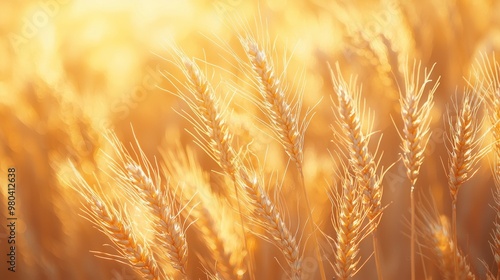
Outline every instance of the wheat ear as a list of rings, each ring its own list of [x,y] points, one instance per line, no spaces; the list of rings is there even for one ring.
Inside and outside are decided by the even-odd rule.
[[[374,220],[364,223],[366,217],[368,212],[363,210],[362,195],[355,179],[348,176],[342,180],[342,190],[340,194],[333,194],[330,198],[335,209],[331,211],[337,215],[332,216],[333,227],[336,232],[336,238],[334,241],[334,251],[335,261],[332,265],[335,271],[336,279],[351,279],[359,270],[358,265],[360,261],[360,244],[363,239],[375,229],[371,224]]]
[[[265,50],[261,49],[255,39],[250,36],[246,38],[239,38],[242,44],[259,83],[259,87],[263,100],[265,111],[268,115],[273,129],[279,137],[280,141],[289,157],[295,164],[298,171],[309,220],[310,220],[316,248],[315,250],[322,279],[326,280],[326,277],[321,255],[321,250],[318,239],[309,199],[307,193],[303,171],[303,156],[304,132],[307,126],[307,121],[303,125],[299,125],[299,120],[296,111],[298,107],[293,107],[287,102],[284,89],[279,79],[275,74],[273,64],[267,56]]]
[[[87,219],[91,222],[112,241],[120,256],[124,258],[126,262],[144,277],[144,279],[163,279],[163,274],[159,268],[157,262],[154,257],[145,241],[137,238],[131,228],[130,223],[126,217],[112,206],[112,203],[108,201],[91,188],[78,172],[74,169],[76,179],[74,188],[78,191],[85,201],[83,204],[83,211],[87,214]]]
[[[349,162],[353,168],[356,180],[356,185],[361,188],[360,193],[364,205],[368,212],[367,214],[373,228],[372,236],[378,279],[383,279],[377,243],[376,228],[378,224],[377,218],[381,215],[383,208],[381,202],[383,191],[381,183],[381,178],[377,174],[377,164],[373,156],[369,151],[368,147],[370,136],[363,134],[361,120],[364,114],[364,110],[359,108],[359,102],[361,91],[356,85],[356,80],[352,78],[349,84],[342,77],[339,64],[337,62],[336,67],[336,75],[330,67],[330,69],[334,90],[337,96],[337,102],[332,101],[337,109],[335,114],[338,124],[342,129],[340,136],[344,145],[348,152]]]
[[[257,223],[261,225],[272,238],[273,243],[281,250],[290,268],[290,279],[297,280],[301,280],[301,257],[298,243],[296,241],[295,237],[292,235],[282,217],[277,207],[272,201],[267,194],[261,183],[256,176],[250,174],[246,169],[242,169],[240,173],[241,181],[241,186],[245,191],[250,202],[250,204],[254,206],[256,216],[258,217]]]
[[[155,183],[142,169],[138,164],[131,163],[126,166],[128,173],[128,178],[142,199],[156,218],[154,229],[157,242],[164,248],[171,265],[177,270],[186,278],[187,269],[188,249],[184,228],[179,220],[179,214],[174,212],[172,199],[168,199],[168,195],[159,188],[158,182]]]
[[[418,233],[422,240],[426,240],[425,246],[428,246],[432,252],[437,265],[442,275],[443,279],[448,280],[461,279],[459,280],[472,279],[476,279],[465,256],[458,249],[451,236],[450,235],[450,223],[447,217],[442,215],[440,217],[435,209],[430,209],[422,204],[418,206],[419,211],[417,221],[418,229]]]
[[[428,71],[425,67],[423,81],[420,80],[421,68],[421,62],[414,61],[411,72],[405,65],[404,71],[405,91],[400,93],[400,98],[401,114],[403,121],[403,129],[399,133],[402,140],[402,152],[401,157],[406,169],[406,173],[411,185],[410,190],[411,226],[410,241],[411,269],[411,279],[415,280],[415,245],[416,241],[415,228],[415,206],[414,191],[420,168],[424,159],[424,154],[430,135],[430,130],[429,128],[431,119],[430,115],[433,104],[433,96],[439,84],[439,78],[430,89],[426,88],[428,84],[432,82],[430,76],[434,66]],[[425,90],[427,90],[427,100],[420,104]]]
[[[478,151],[481,139],[479,136],[481,123],[478,119],[478,110],[480,106],[477,98],[474,98],[471,92],[466,91],[460,103],[454,102],[454,110],[457,112],[454,121],[448,111],[449,133],[448,138],[449,144],[448,151],[449,157],[448,170],[448,184],[452,201],[452,224],[451,228],[452,232],[453,243],[457,245],[454,249],[458,251],[457,232],[457,223],[456,219],[458,192],[461,186],[473,176],[477,172],[476,163],[485,155],[485,150]],[[455,265],[457,270],[458,265],[455,253]]]
[[[186,278],[188,252],[188,248],[185,234],[185,230],[179,218],[179,214],[175,211],[176,207],[173,196],[168,185],[161,189],[161,178],[158,172],[158,168],[153,166],[144,153],[136,139],[135,147],[131,147],[136,158],[135,160],[113,132],[109,132],[106,138],[114,150],[114,154],[107,157],[108,163],[116,181],[125,193],[130,194],[130,198],[137,198],[152,212],[156,241],[163,247],[172,267],[182,274],[183,278]]]
[[[233,134],[231,134],[226,124],[225,116],[219,107],[220,105],[212,87],[208,81],[194,61],[188,58],[180,50],[175,50],[179,60],[177,63],[180,68],[188,79],[187,89],[191,94],[191,96],[181,93],[176,95],[187,103],[199,121],[197,121],[191,118],[191,122],[199,134],[207,136],[208,145],[199,139],[198,143],[219,165],[227,176],[232,179],[240,218],[242,234],[244,238],[245,249],[247,257],[247,261],[250,277],[254,280],[254,270],[252,258],[248,249],[244,219],[237,184],[238,176],[237,171],[239,168],[235,150],[232,145]]]

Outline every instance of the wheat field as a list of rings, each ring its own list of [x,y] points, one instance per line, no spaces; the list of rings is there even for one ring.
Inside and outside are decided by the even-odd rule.
[[[385,0],[375,1],[197,0],[95,1],[0,1],[0,279],[342,279],[500,279],[500,56],[500,0],[421,1]]]

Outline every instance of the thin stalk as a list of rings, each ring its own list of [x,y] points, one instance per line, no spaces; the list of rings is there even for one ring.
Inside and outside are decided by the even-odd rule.
[[[299,171],[301,183],[301,187],[303,191],[304,199],[305,199],[308,216],[309,219],[311,223],[312,233],[314,237],[314,239],[316,250],[315,250],[317,261],[318,259],[318,265],[320,272],[321,278],[322,280],[326,280],[326,275],[323,263],[321,254],[319,241],[316,233],[315,224],[312,216],[312,212],[307,192],[305,184],[305,181],[303,173],[301,169]]]
[[[377,277],[380,280],[384,279],[383,278],[383,276],[381,268],[380,258],[378,252],[378,244],[377,233],[377,229],[375,229],[372,233],[372,239],[374,252],[374,256],[376,265]]]
[[[457,230],[457,219],[456,215],[457,205],[457,198],[453,196],[452,203],[452,236],[453,248],[452,246],[453,253],[453,257],[454,275],[454,279],[457,280],[459,279],[458,274],[458,257]]]
[[[410,190],[410,194],[411,220],[411,241],[410,245],[411,265],[411,279],[414,280],[416,279],[415,264],[415,238],[416,240],[415,233],[415,212],[414,191],[414,186],[412,186]]]

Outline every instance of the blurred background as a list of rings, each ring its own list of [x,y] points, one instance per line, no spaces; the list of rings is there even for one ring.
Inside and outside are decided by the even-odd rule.
[[[441,84],[436,92],[431,127],[432,134],[417,187],[425,195],[432,193],[441,214],[450,215],[450,202],[445,170],[442,163],[447,161],[444,139],[444,115],[454,93],[463,91],[469,73],[482,52],[490,56],[500,48],[500,1],[489,0],[353,1],[305,1],[181,0],[109,1],[81,0],[4,1],[0,2],[0,147],[1,225],[6,224],[7,169],[14,166],[17,171],[17,273],[8,273],[6,265],[6,226],[0,226],[0,279],[138,279],[133,270],[117,262],[96,258],[91,251],[109,251],[107,238],[80,216],[80,197],[60,179],[65,171],[59,167],[70,159],[83,172],[89,174],[99,168],[99,150],[106,146],[102,137],[105,128],[113,128],[124,143],[134,141],[131,126],[147,157],[159,156],[159,149],[174,149],[177,144],[194,147],[203,170],[217,170],[217,165],[193,143],[192,137],[186,132],[192,125],[176,113],[188,107],[170,92],[177,89],[160,72],[165,71],[182,80],[181,74],[170,61],[171,53],[168,46],[173,42],[189,56],[204,60],[215,81],[231,80],[236,86],[241,78],[235,63],[226,57],[228,50],[245,59],[238,37],[248,30],[268,38],[274,49],[273,57],[280,70],[284,69],[286,58],[290,60],[283,75],[291,90],[304,92],[304,112],[319,102],[305,138],[304,161],[306,182],[315,205],[317,222],[322,221],[325,232],[329,230],[331,206],[325,194],[334,181],[336,164],[330,155],[337,148],[330,125],[334,122],[330,99],[333,93],[328,64],[339,62],[345,78],[355,74],[363,88],[363,96],[369,109],[373,111],[373,149],[382,136],[379,150],[383,155],[380,165],[387,167],[398,160],[400,140],[395,125],[401,127],[398,84],[402,88],[401,66],[405,58],[422,60],[422,66],[429,67],[436,63],[431,79],[441,76]],[[491,159],[486,157],[475,177],[461,189],[458,204],[459,247],[464,251],[477,275],[484,277],[485,269],[481,261],[490,266],[495,264],[488,244],[495,214],[491,208],[493,183],[490,167]],[[410,270],[408,229],[409,185],[402,162],[397,162],[385,176],[383,201],[387,206],[378,231],[385,279],[405,279]],[[234,116],[231,125],[251,134],[262,132],[247,121],[261,111],[241,108],[245,105],[237,95],[234,99]],[[261,279],[275,279],[281,274],[279,265],[267,265],[275,256],[260,249],[255,257],[262,266]],[[358,279],[373,279],[375,268],[372,258],[359,272]],[[269,148],[270,166],[284,166],[287,158]],[[195,279],[203,279],[203,269],[192,256],[189,275]],[[265,147],[279,147],[273,140],[261,135],[256,143]],[[363,248],[363,257],[369,256],[372,245],[368,241]],[[437,268],[430,262],[425,264],[431,274]],[[235,22],[248,22],[248,27],[231,23]],[[292,191],[284,189],[285,200]],[[189,250],[197,251],[194,240]],[[290,215],[296,215],[292,201]],[[332,276],[332,269],[327,265],[327,274]],[[421,266],[416,266],[421,278]]]

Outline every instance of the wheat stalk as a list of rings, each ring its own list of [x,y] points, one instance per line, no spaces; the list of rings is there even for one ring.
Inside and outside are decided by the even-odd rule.
[[[486,150],[478,151],[481,139],[479,136],[480,128],[482,121],[478,120],[478,113],[479,105],[478,101],[471,92],[466,90],[460,104],[454,103],[454,108],[456,112],[456,119],[453,121],[449,111],[448,113],[449,133],[448,138],[449,144],[448,151],[449,157],[448,170],[448,184],[452,201],[452,232],[453,244],[457,244],[457,226],[456,217],[458,192],[461,186],[473,176],[477,172],[476,165],[479,160],[484,156]],[[458,267],[456,256],[459,254],[455,254],[455,266]],[[454,249],[458,250],[456,246]]]
[[[254,271],[252,258],[249,254],[244,220],[237,184],[239,168],[235,150],[232,145],[233,134],[229,130],[226,124],[225,116],[212,87],[207,79],[194,61],[188,58],[179,49],[174,49],[177,56],[176,64],[188,79],[187,89],[192,96],[185,95],[180,89],[177,96],[186,102],[199,121],[198,121],[186,114],[185,116],[193,125],[198,134],[207,136],[206,141],[198,140],[198,144],[215,160],[227,176],[232,179],[241,223],[241,229],[244,239],[245,249],[247,257],[247,263],[251,278],[254,278],[253,271]]]
[[[248,57],[259,82],[259,87],[263,100],[264,111],[267,113],[271,122],[271,126],[276,134],[279,136],[280,141],[289,157],[295,164],[300,177],[301,187],[306,205],[306,209],[314,237],[316,249],[316,254],[322,279],[325,280],[326,276],[321,256],[321,251],[317,235],[314,224],[309,198],[307,193],[303,171],[303,157],[304,133],[307,126],[307,120],[303,125],[299,125],[299,120],[297,111],[301,107],[292,106],[287,101],[285,95],[285,90],[280,81],[274,72],[274,67],[272,62],[267,56],[265,50],[261,49],[255,39],[250,36],[239,39]]]
[[[434,65],[428,72],[426,67],[424,73],[423,82],[420,78],[421,68],[421,62],[418,63],[414,61],[411,73],[406,66],[403,71],[405,84],[404,93],[400,91],[400,100],[401,114],[403,121],[403,128],[401,132],[398,132],[402,140],[401,150],[402,149],[401,157],[406,169],[406,173],[411,185],[410,190],[411,226],[410,246],[411,264],[411,279],[415,280],[415,244],[416,240],[415,229],[415,210],[414,191],[420,169],[424,159],[424,152],[430,137],[430,130],[429,128],[431,119],[430,115],[433,104],[433,96],[439,84],[439,78],[430,89],[427,89],[427,99],[421,104],[421,100],[428,84],[432,82],[430,78]]]
[[[243,269],[241,266],[241,261],[244,256],[241,251],[241,244],[240,235],[236,234],[234,227],[234,216],[232,212],[226,210],[220,198],[213,194],[210,188],[208,176],[201,168],[193,150],[188,148],[183,152],[183,148],[179,145],[175,151],[163,151],[164,169],[165,174],[169,174],[172,183],[181,186],[183,190],[181,195],[178,199],[180,205],[185,205],[189,203],[197,205],[190,210],[189,217],[190,221],[194,222],[194,226],[201,232],[200,237],[204,242],[208,248],[213,260],[217,264],[216,273],[223,279],[228,279],[235,278]],[[206,262],[207,256],[200,256],[201,260]]]
[[[377,242],[376,229],[378,225],[377,217],[381,215],[383,208],[381,202],[383,191],[381,183],[382,177],[377,175],[377,163],[368,148],[370,138],[370,134],[366,135],[363,133],[361,120],[364,115],[364,110],[359,108],[359,102],[361,89],[356,87],[356,79],[351,79],[349,85],[342,76],[338,62],[336,65],[336,75],[330,67],[330,69],[334,90],[337,96],[337,102],[332,100],[337,110],[334,110],[338,125],[342,128],[341,140],[348,152],[348,160],[353,169],[356,180],[356,184],[360,189],[363,204],[368,211],[367,215],[373,228],[372,235],[378,279],[382,279],[381,266],[377,248]]]
[[[342,180],[342,188],[340,193],[331,196],[332,205],[338,210],[331,209],[336,215],[332,217],[332,223],[337,236],[334,242],[334,250],[335,262],[333,266],[337,279],[348,279],[353,277],[359,270],[358,265],[361,259],[360,252],[360,242],[376,228],[370,224],[374,221],[372,220],[365,224],[364,221],[367,216],[367,212],[363,208],[362,197],[360,194],[360,189],[357,185],[357,180],[348,176]]]
[[[124,259],[124,261],[117,259],[118,261],[127,263],[143,276],[146,279],[165,279],[157,263],[146,242],[136,237],[131,228],[130,223],[125,215],[112,206],[112,203],[105,199],[90,187],[75,168],[74,170],[76,178],[74,187],[84,200],[83,209],[87,216],[87,219],[91,222],[112,241],[119,253]]]
[[[493,193],[494,197],[495,204],[493,207],[495,211],[495,219],[493,225],[493,230],[491,234],[492,240],[490,243],[490,247],[493,254],[494,259],[497,266],[497,278],[500,278],[500,177],[497,173],[495,176],[495,188]]]
[[[438,216],[435,208],[431,210],[420,204],[419,211],[419,216],[417,219],[418,227],[418,233],[422,240],[426,240],[426,244],[432,252],[437,265],[442,275],[443,279],[447,280],[458,279],[462,280],[467,279],[476,279],[465,256],[458,249],[451,236],[450,235],[450,224],[448,218],[445,216]]]

